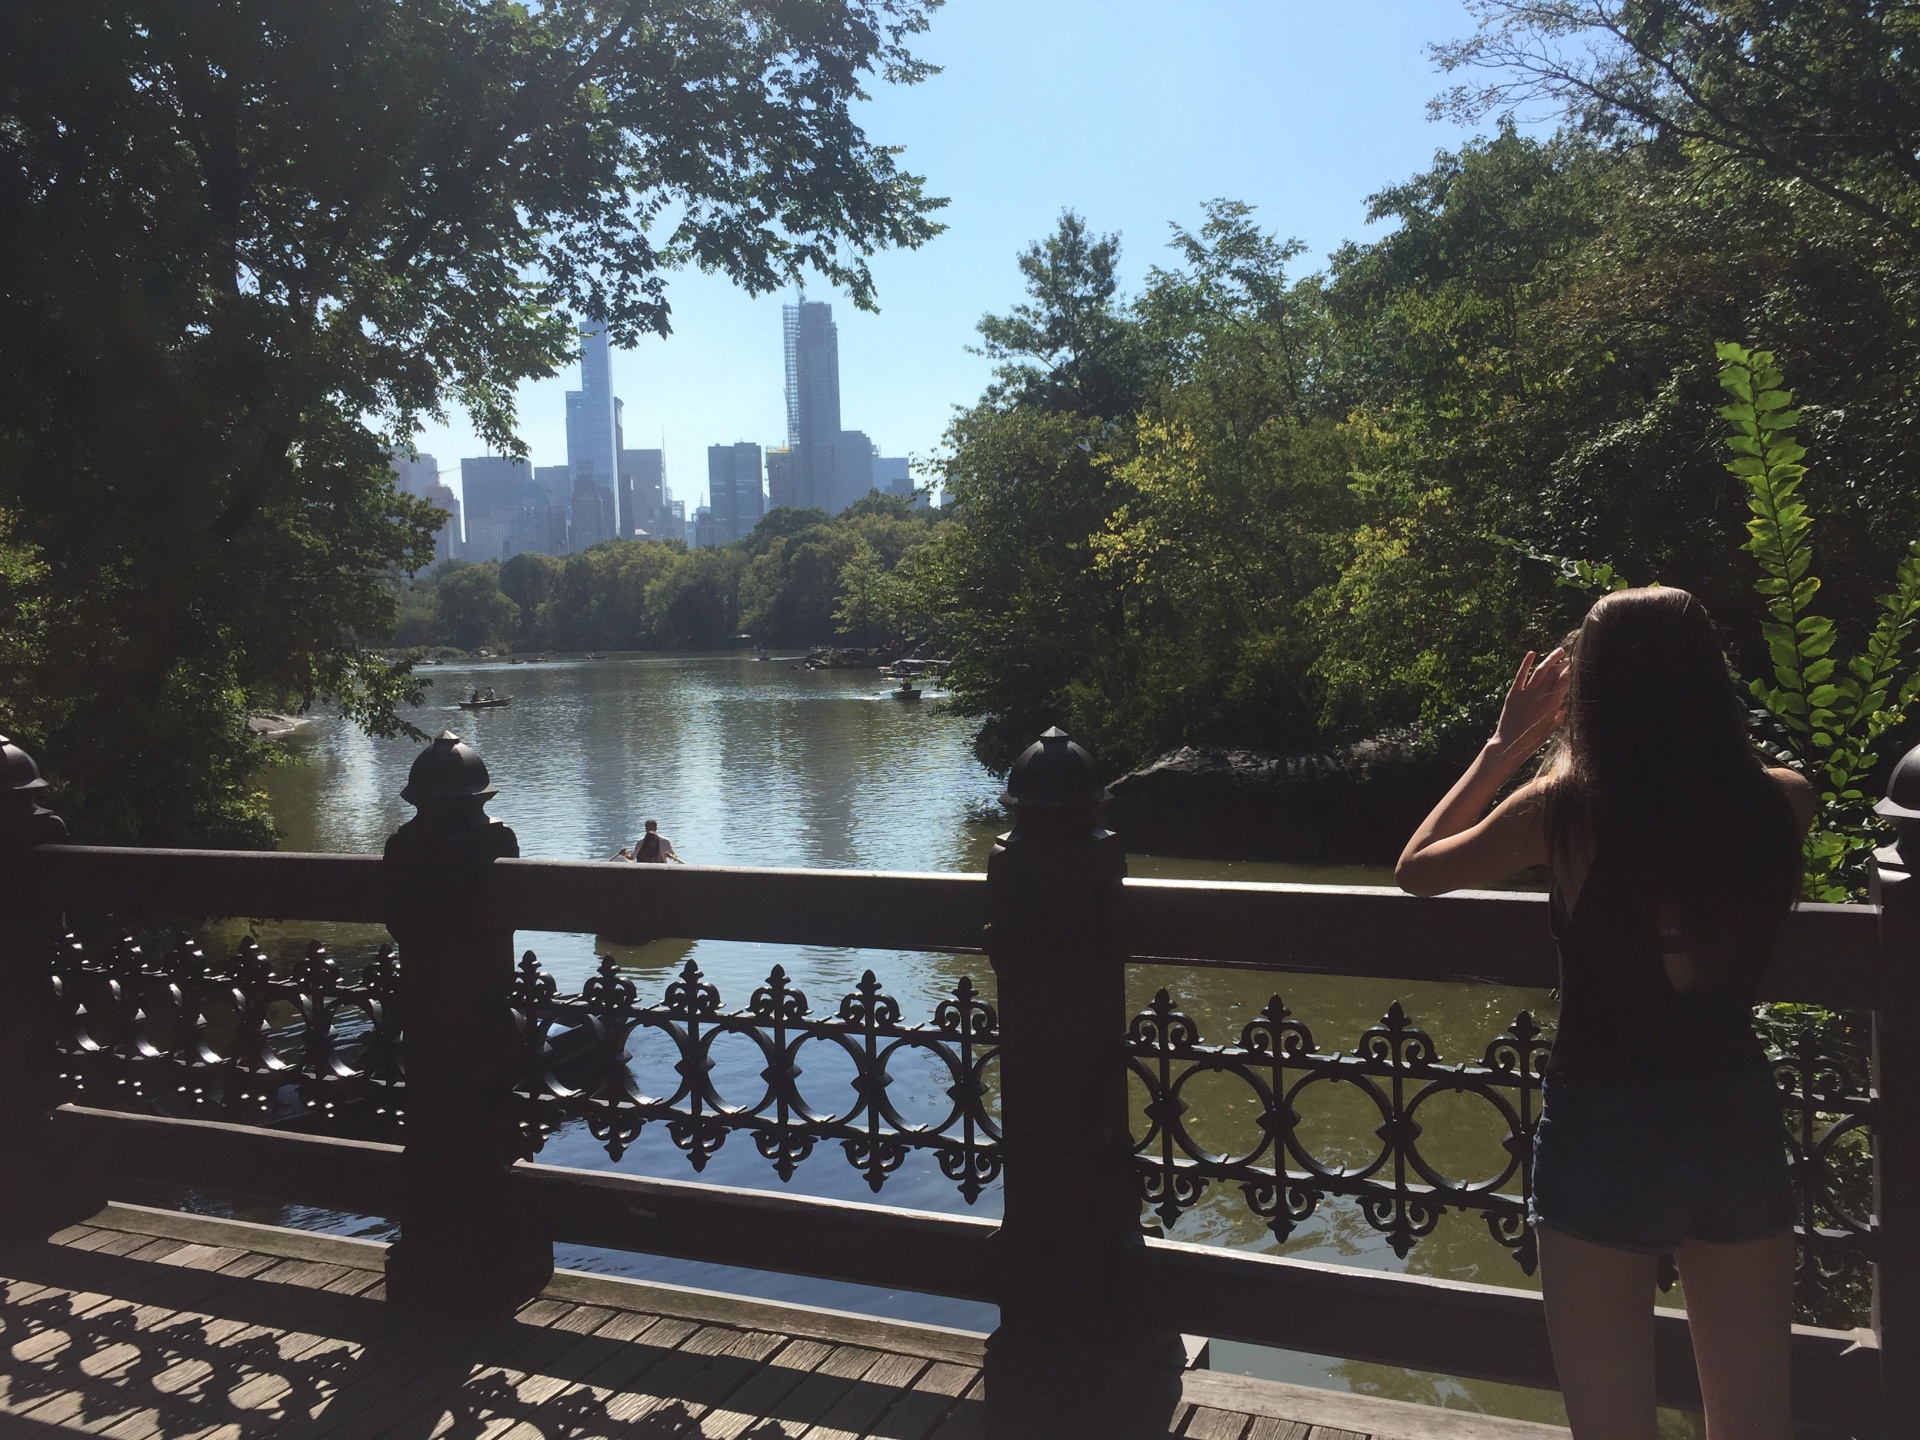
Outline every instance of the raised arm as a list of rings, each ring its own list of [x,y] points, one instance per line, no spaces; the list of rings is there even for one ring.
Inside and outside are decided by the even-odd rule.
[[[1557,649],[1537,663],[1533,651],[1525,657],[1508,692],[1497,728],[1465,772],[1411,836],[1396,866],[1395,879],[1404,890],[1417,895],[1432,895],[1497,880],[1545,860],[1547,848],[1539,782],[1523,786],[1487,815],[1485,810],[1496,794],[1537,751],[1563,719],[1569,671],[1565,650]]]

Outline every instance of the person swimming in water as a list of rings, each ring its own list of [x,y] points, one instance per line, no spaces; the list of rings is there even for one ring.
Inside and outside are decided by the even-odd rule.
[[[650,819],[645,822],[645,833],[632,849],[622,849],[617,857],[640,863],[685,863],[676,853],[670,840],[660,834],[657,820]]]

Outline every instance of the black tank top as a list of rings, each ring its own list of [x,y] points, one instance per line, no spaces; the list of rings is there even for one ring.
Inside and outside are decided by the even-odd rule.
[[[1560,959],[1561,1013],[1547,1073],[1571,1079],[1646,1081],[1726,1075],[1765,1065],[1766,1053],[1752,1026],[1751,1014],[1766,956],[1751,957],[1729,981],[1686,991],[1675,990],[1663,965],[1663,940],[1651,918],[1632,905],[1603,856],[1595,859],[1571,914],[1556,883],[1550,911]]]
[[[663,859],[660,837],[657,832],[646,834],[636,849],[635,860],[644,863],[661,863]]]

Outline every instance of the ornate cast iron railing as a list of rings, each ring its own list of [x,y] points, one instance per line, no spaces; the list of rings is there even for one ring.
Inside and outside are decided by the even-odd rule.
[[[1861,1279],[1877,1255],[1877,1234],[1871,1215],[1870,1141],[1878,1106],[1849,1059],[1823,1046],[1814,1028],[1802,1027],[1788,1050],[1773,1054],[1772,1072],[1782,1098],[1796,1204],[1799,1253],[1796,1278],[1803,1302],[1813,1303],[1819,1292]]]
[[[1488,1044],[1477,1061],[1444,1063],[1437,1044],[1396,1004],[1346,1052],[1320,1051],[1311,1030],[1275,995],[1230,1044],[1207,1044],[1195,1020],[1163,988],[1128,1027],[1128,1067],[1145,1091],[1146,1134],[1135,1137],[1136,1169],[1144,1202],[1168,1230],[1218,1182],[1235,1184],[1278,1240],[1284,1240],[1330,1196],[1351,1197],[1365,1219],[1403,1259],[1448,1210],[1477,1213],[1527,1274],[1534,1271],[1537,1251],[1528,1215],[1531,1157],[1551,1039],[1526,1010]],[[1802,1297],[1857,1274],[1873,1257],[1873,1228],[1858,1210],[1866,1157],[1847,1152],[1871,1127],[1873,1104],[1842,1059],[1824,1050],[1812,1029],[1801,1029],[1791,1052],[1774,1056],[1773,1075],[1781,1092],[1799,1220]],[[1466,1180],[1450,1174],[1421,1150],[1423,1108],[1450,1094],[1480,1101],[1504,1159],[1494,1173]],[[1360,1093],[1377,1116],[1377,1151],[1360,1165],[1329,1164],[1303,1135],[1301,1109],[1309,1096],[1344,1085]],[[1246,1088],[1246,1096],[1195,1103],[1187,1095],[1200,1076],[1229,1076]],[[1194,1133],[1233,1127],[1249,1142],[1232,1151],[1211,1150]]]
[[[997,1014],[964,974],[924,1026],[908,1026],[871,971],[830,1011],[819,1015],[778,965],[740,1011],[723,1011],[719,993],[691,960],[652,1005],[609,958],[575,995],[564,995],[529,950],[510,991],[520,1047],[521,1128],[528,1157],[566,1123],[583,1123],[616,1162],[655,1120],[700,1172],[733,1132],[746,1132],[783,1182],[821,1145],[836,1144],[877,1194],[910,1153],[927,1152],[970,1205],[1000,1176],[1001,1158],[992,1072],[1000,1050]],[[1134,1153],[1143,1202],[1168,1234],[1217,1182],[1239,1186],[1248,1206],[1283,1242],[1330,1198],[1347,1198],[1403,1259],[1449,1210],[1476,1213],[1527,1274],[1536,1264],[1528,1213],[1531,1149],[1550,1038],[1525,1010],[1472,1061],[1450,1063],[1397,1003],[1347,1051],[1325,1051],[1276,994],[1230,1043],[1211,1044],[1165,988],[1129,1025],[1126,1062],[1146,1094]],[[250,938],[222,965],[188,939],[154,952],[125,937],[101,951],[68,934],[57,948],[52,977],[63,1008],[63,1098],[85,1104],[339,1134],[400,1136],[406,1108],[401,1036],[393,1004],[401,962],[389,945],[352,980],[318,942],[282,974]],[[1849,1065],[1804,1028],[1774,1061],[1796,1189],[1802,1298],[1858,1277],[1874,1255],[1864,1173],[1874,1103]],[[1494,1173],[1460,1179],[1422,1151],[1422,1108],[1453,1094],[1477,1099],[1504,1160]],[[1344,1085],[1366,1099],[1379,1148],[1360,1165],[1329,1163],[1303,1134],[1302,1109],[1315,1095]],[[944,1112],[913,1121],[893,1099],[896,1061],[922,1056],[940,1076]],[[725,1094],[715,1078],[714,1048],[725,1037],[742,1037],[758,1052],[751,1093]],[[632,1045],[656,1035],[672,1050],[673,1089],[647,1095],[630,1065]],[[845,1102],[822,1110],[801,1084],[819,1054],[850,1068]],[[1191,1099],[1198,1076],[1230,1076],[1248,1092],[1240,1103]],[[1212,1150],[1195,1133],[1237,1124],[1250,1143]]]
[[[870,970],[829,1014],[817,1014],[779,965],[741,1011],[723,1011],[717,990],[690,960],[656,1005],[641,1002],[636,985],[607,957],[577,995],[565,995],[528,950],[510,992],[520,1038],[521,1130],[529,1158],[567,1122],[583,1122],[615,1161],[657,1120],[700,1172],[732,1132],[745,1131],[784,1182],[820,1144],[837,1144],[876,1194],[911,1152],[928,1152],[970,1205],[1000,1174],[999,1134],[990,1077],[999,1052],[997,1014],[964,974],[935,1008],[931,1026],[911,1026]],[[389,945],[352,981],[318,942],[283,975],[249,937],[225,964],[210,963],[199,945],[183,938],[157,957],[128,937],[100,952],[68,934],[58,946],[52,976],[61,1007],[62,1098],[79,1104],[367,1137],[401,1135],[405,1112],[404,1046],[393,1006],[401,962]],[[900,1060],[924,1056],[940,1077],[944,1111],[916,1123],[893,1097]],[[742,1037],[758,1051],[758,1094],[726,1095],[715,1078],[714,1048],[725,1037]],[[644,1094],[632,1067],[631,1047],[650,1034],[671,1046],[676,1086],[663,1095]],[[846,1102],[823,1109],[803,1090],[802,1077],[823,1053],[851,1068]]]
[[[576,996],[562,996],[531,950],[520,963],[511,998],[521,1037],[523,1126],[531,1152],[568,1121],[583,1121],[616,1161],[651,1122],[660,1121],[698,1172],[732,1132],[745,1131],[783,1181],[821,1144],[836,1143],[876,1193],[912,1151],[928,1152],[970,1205],[1001,1172],[1000,1136],[987,1077],[999,1054],[998,1017],[965,974],[936,1007],[930,1027],[903,1024],[901,1008],[869,970],[830,1014],[819,1015],[778,965],[741,1010],[723,1011],[720,994],[691,959],[655,1005],[641,1002],[635,984],[607,957]],[[896,1063],[910,1055],[926,1058],[943,1078],[944,1112],[916,1124],[891,1097]],[[728,1096],[715,1081],[714,1045],[727,1037],[742,1037],[762,1061],[750,1090]],[[649,1034],[665,1040],[673,1055],[674,1089],[658,1096],[642,1092],[632,1068],[630,1047]],[[850,1099],[838,1107],[818,1109],[800,1083],[816,1054],[851,1065]]]
[[[404,1079],[395,995],[400,969],[391,945],[348,980],[323,945],[311,943],[302,960],[282,975],[250,937],[223,963],[210,961],[198,944],[184,938],[156,953],[125,937],[103,949],[67,934],[55,949],[51,977],[61,1013],[58,1080],[65,1099],[80,1104],[311,1130],[394,1133],[402,1122]]]

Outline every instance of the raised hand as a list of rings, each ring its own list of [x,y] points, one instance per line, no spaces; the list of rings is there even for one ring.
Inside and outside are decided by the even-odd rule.
[[[1500,719],[1491,743],[1517,757],[1529,756],[1547,740],[1565,718],[1565,699],[1570,680],[1570,660],[1564,648],[1557,648],[1536,664],[1535,651],[1526,654],[1505,699]]]

